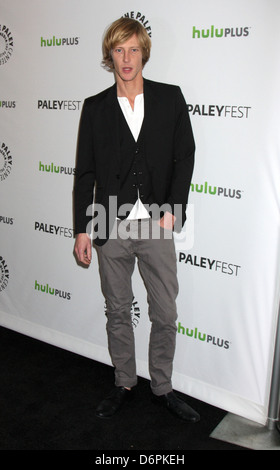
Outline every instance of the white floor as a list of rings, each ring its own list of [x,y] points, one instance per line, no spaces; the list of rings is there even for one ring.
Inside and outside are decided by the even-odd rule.
[[[270,430],[266,427],[240,417],[229,413],[214,430],[211,434],[211,437],[216,439],[243,447],[247,449],[256,450],[280,450],[280,433],[277,429],[273,430]]]

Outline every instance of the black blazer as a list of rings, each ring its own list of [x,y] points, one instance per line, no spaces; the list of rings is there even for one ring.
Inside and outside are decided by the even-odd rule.
[[[193,171],[195,146],[192,130],[186,103],[179,87],[155,82],[144,79],[144,153],[151,176],[155,204],[161,206],[167,202],[174,212],[175,205],[181,205],[181,215],[176,222],[177,230],[181,230],[186,218],[186,207],[191,179]],[[103,244],[109,236],[112,224],[117,214],[108,214],[110,196],[118,196],[120,181],[120,141],[118,132],[119,104],[117,98],[117,88],[115,83],[113,86],[94,96],[85,99],[81,116],[77,152],[76,175],[75,179],[74,194],[75,233],[86,233],[88,224],[92,217],[86,215],[87,208],[92,204],[94,196],[95,203],[101,204],[105,208],[107,219],[106,235],[103,240],[94,240],[98,244]]]

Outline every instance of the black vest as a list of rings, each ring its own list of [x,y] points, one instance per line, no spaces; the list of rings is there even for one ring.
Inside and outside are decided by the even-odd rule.
[[[120,190],[118,200],[118,215],[120,219],[127,217],[138,198],[138,193],[143,204],[153,204],[151,176],[147,164],[145,156],[145,133],[143,124],[137,140],[135,141],[121,109],[120,107],[119,112],[119,128],[120,142],[121,158],[120,181]],[[120,215],[119,212],[120,206],[123,206]],[[126,203],[130,205],[125,208]]]

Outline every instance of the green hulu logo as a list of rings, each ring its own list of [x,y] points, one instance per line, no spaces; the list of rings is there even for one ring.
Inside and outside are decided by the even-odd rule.
[[[249,35],[249,27],[224,28],[217,28],[216,29],[214,25],[211,25],[211,27],[206,29],[202,29],[200,30],[193,26],[192,38],[194,39],[207,38],[219,38],[226,37],[224,38],[231,37],[231,38],[238,37],[245,37]]]
[[[183,327],[181,323],[179,321],[178,328],[178,333],[192,337],[195,339],[199,339],[201,341],[205,341],[206,339],[206,335],[205,333],[201,333],[197,328],[191,329]]]
[[[189,338],[210,344],[227,350],[230,346],[230,342],[221,338],[216,337],[199,331],[198,328],[189,328],[185,327],[179,322],[178,324],[177,333],[185,336]]]
[[[217,192],[217,187],[215,186],[212,187],[212,186],[208,184],[208,182],[203,183],[205,184],[197,184],[191,183],[191,191],[194,191],[200,193],[215,195]]]
[[[49,173],[53,173],[69,175],[75,175],[75,168],[59,166],[54,164],[53,162],[49,164],[45,164],[40,161],[39,164],[39,171]]]
[[[62,290],[51,287],[48,283],[46,284],[42,284],[35,280],[35,290],[40,292],[43,293],[51,295],[57,297],[67,300],[71,300],[71,293],[63,291]]]
[[[230,188],[226,188],[222,187],[212,186],[207,182],[203,183],[205,184],[201,184],[191,183],[190,188],[192,192],[221,196],[228,198],[242,199],[241,198],[242,192],[243,191]]]
[[[45,38],[41,37],[41,47],[51,47],[68,45],[69,46],[74,45],[78,45],[79,43],[79,39],[78,37],[66,38],[57,38],[54,36],[51,38]]]

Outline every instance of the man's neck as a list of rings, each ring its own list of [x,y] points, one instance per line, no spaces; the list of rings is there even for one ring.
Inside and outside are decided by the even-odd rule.
[[[137,79],[137,80],[128,81],[118,80],[117,78],[117,96],[120,97],[127,97],[133,109],[134,105],[134,101],[136,96],[142,93],[143,93],[143,78],[142,76]]]

